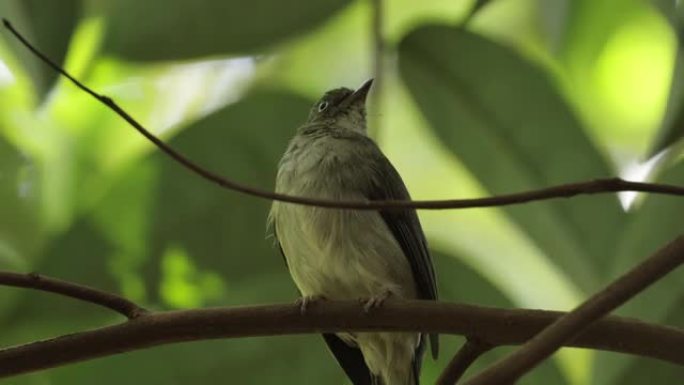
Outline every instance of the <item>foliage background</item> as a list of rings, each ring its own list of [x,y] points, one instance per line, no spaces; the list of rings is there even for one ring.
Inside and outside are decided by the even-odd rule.
[[[606,176],[684,184],[684,163],[679,139],[684,129],[680,41],[683,11],[676,1],[604,0],[493,0],[482,7],[464,27],[475,1],[431,0],[386,0],[383,12],[388,49],[383,60],[384,81],[371,106],[372,134],[402,174],[415,199],[475,197]],[[0,36],[0,269],[34,271],[115,291],[156,309],[169,309],[291,301],[297,295],[280,257],[264,237],[268,202],[217,189],[165,158],[111,112],[40,65],[4,31]],[[114,99],[157,134],[207,168],[250,185],[272,189],[277,160],[311,104],[328,88],[356,86],[372,75],[371,2],[342,0],[253,1],[185,0],[0,0],[0,13],[76,76]],[[420,213],[435,259],[442,299],[480,304],[566,310],[680,232],[684,224],[684,200],[672,198],[623,194],[585,197],[506,208]],[[128,381],[151,384],[230,383],[259,384],[308,383],[344,384],[344,378],[318,336],[290,336],[181,344],[107,358],[5,380],[6,384],[116,384]],[[119,317],[88,305],[37,292],[0,288],[0,345],[6,346],[116,322]],[[522,380],[521,384],[668,384],[684,375],[683,368],[621,355],[566,349]],[[684,327],[684,272],[678,271],[646,291],[617,313]],[[432,383],[462,340],[445,336],[440,361],[426,359],[423,381]],[[475,371],[507,350],[497,348],[474,366]]]

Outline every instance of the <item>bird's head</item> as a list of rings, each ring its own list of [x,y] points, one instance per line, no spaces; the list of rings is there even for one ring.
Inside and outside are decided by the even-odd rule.
[[[366,128],[366,114],[365,101],[374,79],[370,79],[355,91],[347,88],[340,88],[331,90],[325,93],[323,97],[312,107],[308,121],[310,123],[321,123],[332,126],[360,132],[365,134]]]

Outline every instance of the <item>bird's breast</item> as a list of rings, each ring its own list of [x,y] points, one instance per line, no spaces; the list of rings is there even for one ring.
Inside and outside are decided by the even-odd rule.
[[[303,295],[322,295],[330,298],[347,299],[379,295],[386,290],[402,297],[416,297],[410,267],[400,247],[378,212],[322,208],[274,202],[271,214],[278,238],[292,276]],[[350,201],[362,201],[367,199],[360,184],[364,176],[355,174],[363,171],[368,160],[354,154],[353,148],[345,148],[348,144],[331,139],[321,141],[297,151],[290,151],[281,164],[276,183],[276,191],[287,194],[317,198]]]

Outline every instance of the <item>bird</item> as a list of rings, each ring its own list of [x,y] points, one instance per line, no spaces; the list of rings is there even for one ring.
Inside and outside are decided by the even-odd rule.
[[[438,296],[434,268],[424,233],[415,210],[411,209],[372,211],[315,207],[274,201],[268,216],[268,227],[284,259],[290,274],[301,295],[299,302],[302,312],[317,300],[363,300],[365,312],[381,306],[387,298],[436,300]],[[410,200],[410,195],[399,173],[367,133],[366,99],[374,79],[370,79],[357,89],[339,88],[328,91],[311,109],[307,121],[297,129],[278,165],[275,187],[277,193],[313,198],[346,201]],[[323,334],[324,342],[354,385],[418,385],[423,354],[429,339],[432,355],[436,360],[438,353],[438,335],[411,332],[341,332]]]

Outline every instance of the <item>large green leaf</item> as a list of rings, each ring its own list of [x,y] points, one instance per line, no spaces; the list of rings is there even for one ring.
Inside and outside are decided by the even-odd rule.
[[[282,261],[272,246],[272,242],[265,239],[265,222],[270,202],[225,190],[203,180],[157,152],[150,160],[160,167],[157,195],[149,214],[152,219],[152,228],[148,242],[151,258],[148,271],[151,275],[147,282],[153,284],[161,277],[160,262],[170,247],[175,246],[183,249],[196,263],[199,268],[217,272],[234,288],[240,287],[240,283],[249,285],[260,277],[270,276],[275,272],[279,273],[279,285],[289,286],[287,273]],[[236,104],[222,109],[189,127],[172,140],[171,144],[203,167],[242,183],[272,190],[278,161],[289,139],[307,115],[311,102],[287,93],[267,93],[256,94]],[[272,294],[280,293],[279,298],[292,298],[295,292],[269,285],[272,289],[261,293],[270,293],[261,299],[273,300]],[[243,296],[229,295],[230,300],[247,302],[259,296],[245,292]]]
[[[251,53],[302,33],[319,24],[347,4],[349,0],[299,0],[293,3],[275,0],[254,0],[250,1],[230,0],[225,1],[205,0],[188,1],[184,0],[116,0],[102,3],[107,21],[108,30],[104,49],[109,52],[133,60],[172,60],[194,58],[211,55],[222,55],[240,53]]]
[[[632,213],[617,248],[617,256],[614,261],[611,277],[615,277],[631,268],[682,233],[684,229],[684,200],[680,197],[657,195],[647,196],[642,206]],[[617,310],[618,314],[629,316],[652,322],[662,322],[677,312],[681,312],[681,305],[684,298],[684,270],[680,268],[671,273],[641,293]],[[597,384],[622,384],[620,373],[627,368],[633,366],[639,367],[643,362],[629,357],[603,353],[599,355],[595,373]],[[684,185],[684,161],[664,173],[656,182],[680,185]],[[676,327],[684,327],[679,316]]]
[[[510,49],[462,29],[442,26],[426,26],[413,31],[402,42],[399,49],[400,71],[419,106],[437,134],[448,148],[452,150],[490,192],[494,194],[539,188],[555,184],[608,176],[614,173],[588,139],[579,123],[543,70],[527,62]],[[550,257],[569,274],[580,287],[590,290],[598,285],[600,276],[607,268],[615,239],[620,230],[621,211],[615,196],[595,196],[588,198],[577,198],[570,201],[555,201],[512,207],[505,210]]]
[[[79,19],[81,8],[81,0],[42,1],[38,0],[4,0],[0,5],[0,14],[14,24],[17,29],[52,59],[58,63],[62,63],[65,58],[71,36]],[[6,39],[14,41],[11,45],[15,50],[16,55],[24,62],[31,76],[38,95],[42,95],[49,90],[58,75],[7,34]]]

